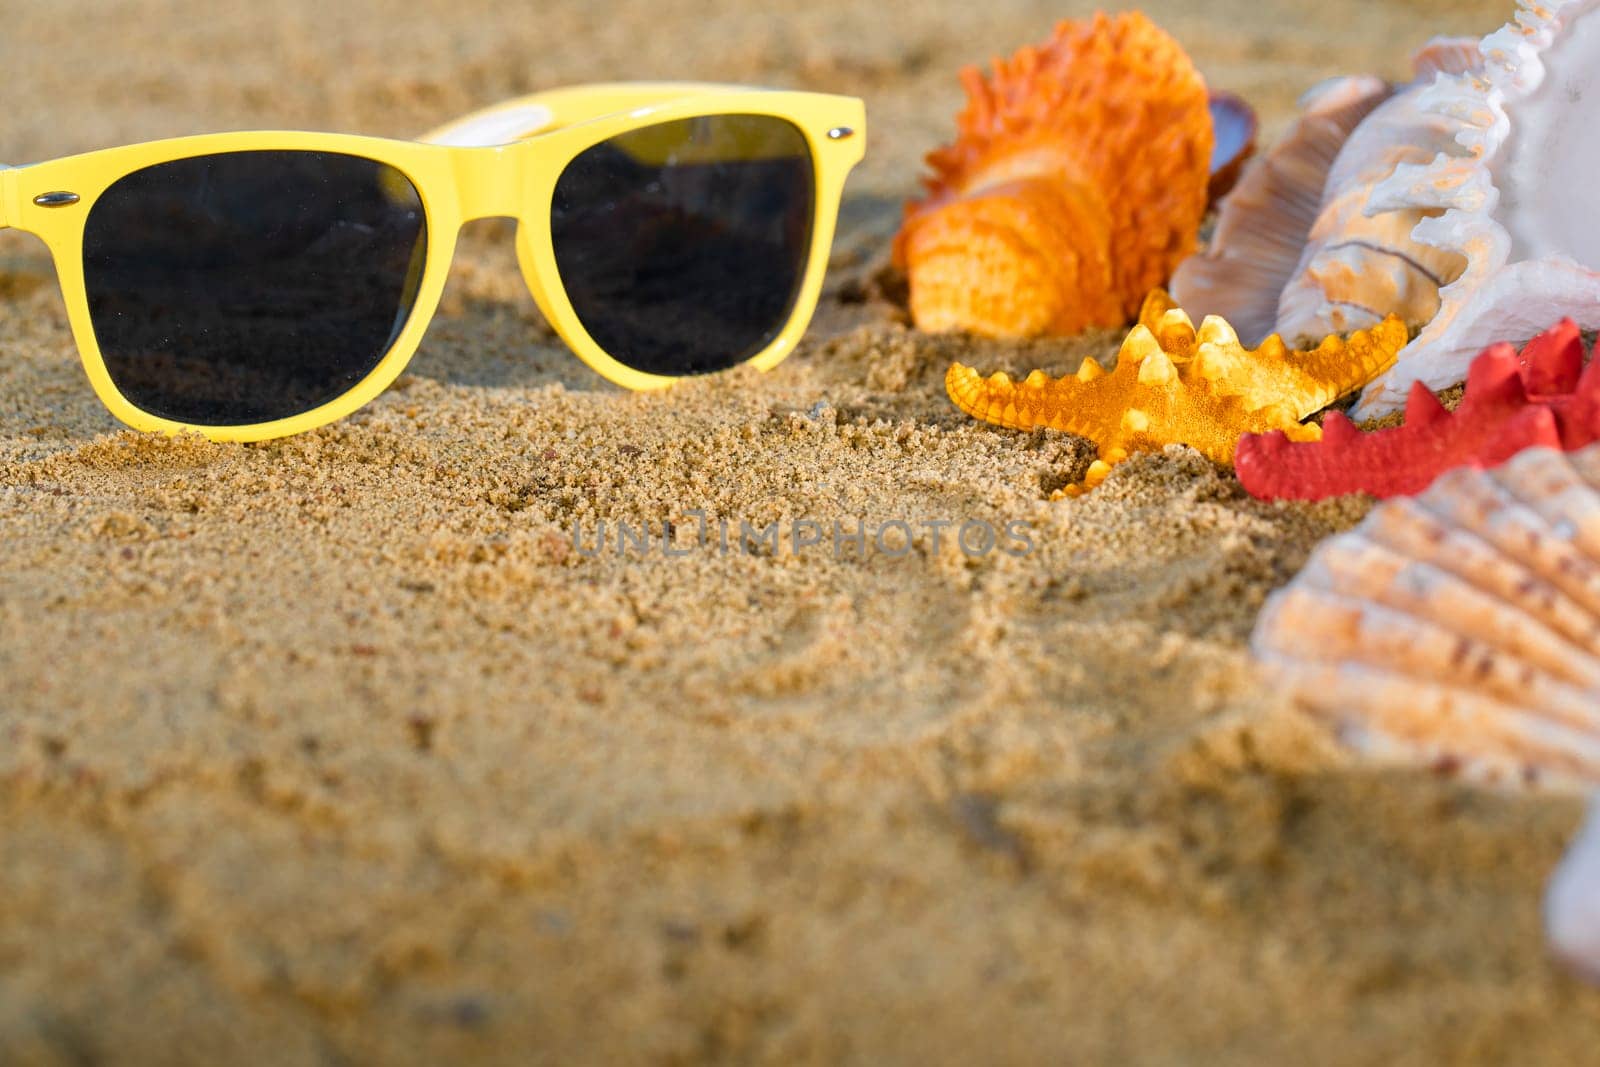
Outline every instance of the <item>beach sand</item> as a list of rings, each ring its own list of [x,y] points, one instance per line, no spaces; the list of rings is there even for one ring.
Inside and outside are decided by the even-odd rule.
[[[468,228],[439,320],[400,384],[353,418],[296,439],[242,447],[124,433],[100,407],[78,365],[48,257],[31,237],[0,236],[0,1063],[694,1062],[1573,1063],[1600,1044],[1600,998],[1548,960],[1540,928],[1541,886],[1582,813],[1573,799],[1492,795],[1414,772],[1363,767],[1259,683],[1243,650],[1257,608],[1324,536],[1359,520],[1362,504],[1267,506],[1188,450],[1135,459],[1083,501],[1049,502],[1092,458],[1083,440],[974,425],[941,389],[950,360],[1021,372],[1114,353],[1115,335],[1011,346],[913,334],[882,271],[901,200],[914,191],[920,156],[954,128],[958,68],[1038,39],[1086,3],[738,3],[437,0],[277,0],[273,5],[17,0],[6,12],[0,159],[17,162],[170,135],[236,128],[332,129],[403,136],[511,95],[572,82],[651,77],[751,82],[864,95],[871,117],[869,160],[851,183],[833,272],[810,339],[777,373],[737,372],[646,397],[610,388],[568,354],[541,323],[516,270],[507,223]],[[1341,71],[1404,74],[1409,51],[1437,32],[1487,32],[1509,16],[1509,2],[1162,2],[1145,8],[1188,47],[1211,82],[1251,98],[1275,134],[1306,87]],[[1034,552],[974,556],[921,526],[908,552],[728,551],[693,544],[693,508],[730,523],[1027,522]],[[591,553],[600,523],[674,524],[684,555]]]

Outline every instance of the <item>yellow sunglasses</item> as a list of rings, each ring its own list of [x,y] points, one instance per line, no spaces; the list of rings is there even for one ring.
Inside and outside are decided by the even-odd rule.
[[[249,442],[291,435],[335,421],[372,400],[399,375],[419,345],[437,306],[462,224],[486,216],[515,218],[520,266],[538,307],[574,353],[598,373],[625,388],[646,389],[747,363],[769,370],[794,350],[817,305],[846,176],[864,154],[863,102],[838,96],[711,85],[642,83],[568,88],[519,99],[466,117],[414,142],[318,133],[242,132],[159,141],[0,170],[0,225],[34,233],[50,247],[83,363],[95,391],[113,415],[135,429]]]

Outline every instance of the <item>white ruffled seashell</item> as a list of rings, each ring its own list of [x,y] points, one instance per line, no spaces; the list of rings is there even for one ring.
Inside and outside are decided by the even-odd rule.
[[[1421,94],[1420,104],[1432,115],[1450,123],[1453,145],[1430,162],[1403,166],[1373,192],[1370,209],[1443,212],[1417,225],[1415,239],[1435,249],[1465,257],[1462,277],[1441,291],[1441,309],[1389,372],[1367,388],[1356,416],[1366,417],[1398,408],[1415,380],[1437,390],[1461,381],[1474,355],[1499,340],[1521,343],[1566,316],[1588,329],[1600,327],[1600,213],[1593,208],[1591,188],[1600,178],[1600,134],[1596,134],[1594,106],[1600,93],[1600,0],[1520,0],[1517,19],[1482,41],[1483,67],[1472,73],[1444,76]]]
[[[1198,315],[1219,315],[1232,323],[1248,346],[1274,332],[1295,340],[1369,328],[1393,313],[1418,327],[1432,319],[1439,309],[1439,288],[1457,277],[1465,264],[1459,255],[1430,247],[1412,238],[1418,222],[1438,212],[1422,207],[1373,214],[1368,197],[1402,165],[1430,161],[1453,141],[1454,124],[1420,106],[1424,88],[1441,74],[1471,69],[1479,60],[1476,41],[1439,38],[1415,56],[1416,81],[1398,91],[1374,76],[1338,78],[1313,89],[1302,102],[1303,114],[1288,135],[1254,165],[1224,204],[1210,248],[1180,265],[1171,286],[1178,303]]]

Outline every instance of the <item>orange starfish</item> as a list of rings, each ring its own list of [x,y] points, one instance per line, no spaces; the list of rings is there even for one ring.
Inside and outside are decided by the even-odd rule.
[[[1254,351],[1246,350],[1225,320],[1208,317],[1198,331],[1166,293],[1156,290],[1147,299],[1138,324],[1123,343],[1113,372],[1086,358],[1076,375],[1054,380],[1037,369],[1019,384],[1000,372],[985,380],[972,368],[956,363],[947,374],[946,389],[955,404],[973,417],[1017,430],[1048,426],[1094,440],[1100,451],[1084,482],[1058,495],[1077,496],[1101,483],[1114,465],[1136,452],[1157,451],[1169,444],[1187,444],[1219,464],[1230,465],[1241,434],[1280,430],[1292,441],[1319,441],[1321,428],[1300,421],[1391,368],[1409,333],[1398,317],[1344,340],[1330,336],[1312,351],[1292,351],[1275,335]]]

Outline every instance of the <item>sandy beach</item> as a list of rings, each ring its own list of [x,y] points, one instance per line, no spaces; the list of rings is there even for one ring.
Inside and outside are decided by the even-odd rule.
[[[1118,334],[1009,345],[911,332],[887,250],[923,153],[951,135],[962,65],[1010,52],[1091,4],[996,0],[983,4],[640,0],[509,5],[478,0],[279,0],[274,5],[18,0],[6,13],[0,159],[14,164],[164,136],[230,129],[323,129],[406,137],[505,97],[582,81],[694,78],[860,94],[871,116],[869,158],[850,183],[829,283],[808,341],[774,373],[738,371],[648,396],[612,388],[570,355],[539,318],[515,265],[509,222],[469,227],[437,322],[398,386],[350,419],[298,438],[251,446],[135,435],[105,413],[84,378],[44,246],[0,231],[0,1064],[695,1063],[1578,1063],[1600,1043],[1600,997],[1548,959],[1539,922],[1542,886],[1583,812],[1571,798],[1495,795],[1412,772],[1365,767],[1258,681],[1243,645],[1265,595],[1291,577],[1318,540],[1361,519],[1361,501],[1270,506],[1189,449],[1134,459],[1086,499],[1050,502],[1094,457],[1083,439],[976,425],[944,397],[949,362],[1025,373],[1115,354]],[[1511,15],[1506,0],[1160,1],[1143,9],[1185,44],[1210,83],[1247,96],[1275,135],[1306,88],[1337,72],[1405,74],[1410,51],[1437,33],[1487,33]],[[1033,551],[971,553],[927,522],[1026,525]],[[860,552],[792,544],[799,523],[914,532]],[[776,551],[699,542],[694,514],[782,532]],[[593,549],[619,522],[653,531],[650,552]]]

